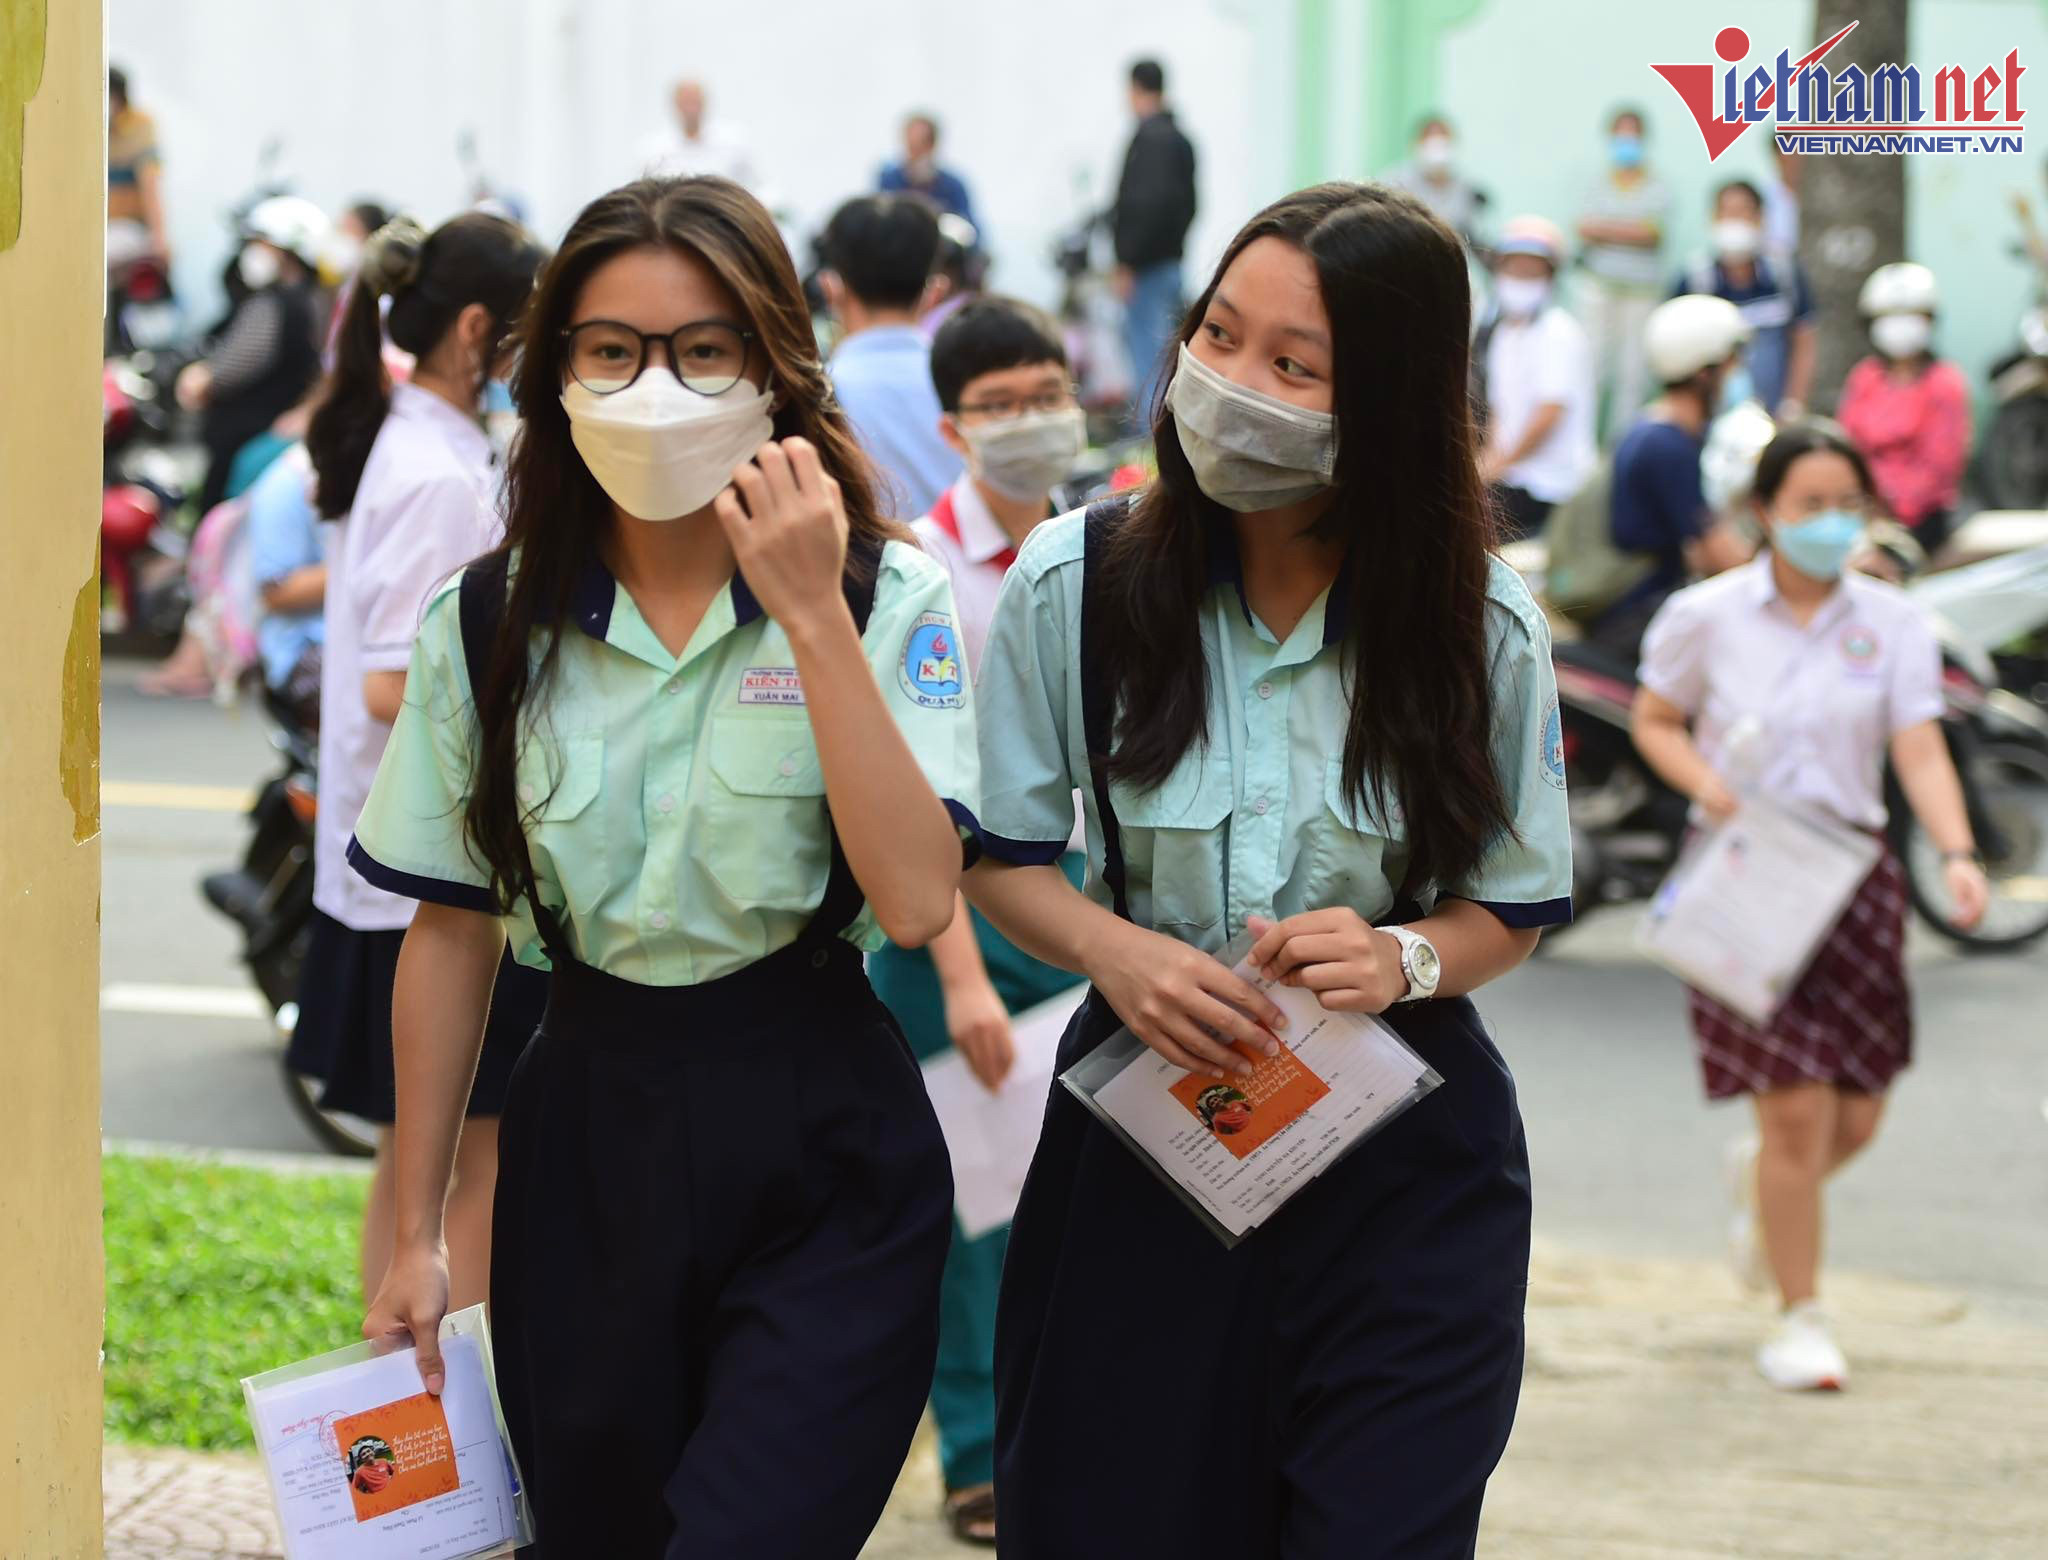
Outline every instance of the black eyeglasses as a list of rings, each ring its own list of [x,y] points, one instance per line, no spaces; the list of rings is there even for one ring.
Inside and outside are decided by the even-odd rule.
[[[744,379],[757,334],[721,320],[689,323],[668,334],[644,333],[618,321],[592,319],[562,331],[569,372],[578,383],[596,395],[609,395],[628,388],[640,377],[658,344],[667,350],[670,370],[686,387],[703,396],[718,396]]]
[[[1009,420],[1025,414],[1061,411],[1074,404],[1079,388],[1070,382],[1050,387],[1023,397],[1004,394],[995,395],[969,403],[962,403],[955,409],[958,414],[983,416],[994,421]]]

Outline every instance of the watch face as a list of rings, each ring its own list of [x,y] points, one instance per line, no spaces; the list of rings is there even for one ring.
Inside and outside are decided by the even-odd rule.
[[[1410,946],[1409,957],[1413,980],[1419,987],[1432,988],[1438,983],[1440,972],[1440,960],[1432,945],[1425,941],[1419,941]]]

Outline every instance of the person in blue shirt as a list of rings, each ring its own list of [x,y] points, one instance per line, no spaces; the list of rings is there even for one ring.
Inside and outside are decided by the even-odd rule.
[[[997,1330],[996,1496],[1003,1554],[1017,1560],[1215,1554],[1388,1560],[1472,1554],[1486,1481],[1506,1445],[1521,1381],[1530,1220],[1528,1162],[1512,1079],[1467,996],[1515,967],[1570,909],[1570,829],[1547,627],[1520,576],[1497,558],[1468,393],[1470,287],[1461,239],[1415,198],[1385,185],[1332,183],[1285,196],[1243,227],[1185,318],[1153,431],[1159,474],[1149,486],[1037,527],[1005,579],[976,681],[984,860],[968,874],[967,897],[1024,951],[1093,981],[1057,1056],[1063,1072],[1123,1025],[1173,1066],[1221,1079],[1278,1050],[1276,1006],[1215,955],[1247,929],[1252,969],[1314,995],[1322,1010],[1381,1014],[1446,1082],[1340,1161],[1235,1248],[1227,1248],[1063,1087],[1054,1086],[1007,1252]],[[1080,890],[1061,872],[1078,787],[1084,798],[1088,864]]]
[[[1701,464],[1707,429],[1721,403],[1725,382],[1739,367],[1747,329],[1735,304],[1719,298],[1688,294],[1659,305],[1645,325],[1646,364],[1663,388],[1617,445],[1612,455],[1611,538],[1618,550],[1650,559],[1653,565],[1640,580],[1592,620],[1590,638],[1633,666],[1645,630],[1660,605],[1693,575],[1711,574],[1746,561],[1747,549],[1733,528],[1715,521],[1702,491]]]
[[[1736,305],[1751,334],[1745,356],[1748,394],[1737,399],[1753,398],[1782,421],[1802,414],[1812,384],[1816,346],[1816,307],[1806,276],[1793,255],[1770,246],[1766,238],[1764,196],[1754,184],[1737,178],[1721,185],[1714,194],[1711,253],[1698,257],[1676,281],[1671,296],[1694,294],[1718,297]]]
[[[824,293],[844,333],[828,364],[833,389],[859,441],[884,476],[882,502],[885,514],[907,521],[926,513],[962,471],[961,459],[940,434],[941,409],[930,375],[930,345],[919,323],[940,249],[939,218],[930,203],[915,194],[861,196],[844,204],[831,219],[822,238]]]
[[[265,610],[257,625],[257,640],[265,686],[285,701],[308,728],[318,725],[321,648],[324,641],[324,599],[327,572],[324,540],[312,494],[313,472],[303,444],[294,444],[273,462],[248,491],[247,525],[252,571]]]
[[[917,112],[906,118],[903,128],[904,156],[883,166],[876,186],[883,193],[914,193],[924,196],[942,214],[954,214],[978,226],[967,185],[957,173],[940,165],[936,156],[941,133],[937,121],[929,112]]]

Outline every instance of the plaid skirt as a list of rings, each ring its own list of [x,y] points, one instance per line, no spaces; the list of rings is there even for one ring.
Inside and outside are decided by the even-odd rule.
[[[1709,1099],[1717,1100],[1818,1081],[1854,1093],[1881,1094],[1912,1058],[1912,1018],[1903,960],[1907,899],[1903,868],[1889,847],[1858,890],[1787,1001],[1766,1026],[1755,1025],[1698,990],[1689,988],[1690,1018]]]

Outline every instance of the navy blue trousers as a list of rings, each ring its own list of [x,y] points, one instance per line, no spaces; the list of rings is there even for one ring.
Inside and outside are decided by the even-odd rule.
[[[997,1330],[997,1488],[1005,1560],[1081,1560],[1210,1553],[1248,1560],[1422,1560],[1473,1555],[1485,1483],[1507,1444],[1521,1385],[1531,1206],[1526,1149],[1511,1076],[1467,1000],[1404,1006],[1386,1017],[1446,1081],[1229,1251],[1057,1083],[1011,1236]],[[1093,994],[1062,1042],[1062,1070],[1117,1026],[1101,996]]]
[[[947,1153],[905,1039],[869,988],[856,949],[835,938],[801,942],[735,974],[694,988],[648,989],[573,963],[555,972],[544,1024],[516,1067],[502,1118],[491,1316],[503,1403],[547,1560],[853,1560],[873,1528],[901,1468],[931,1383],[937,1340],[939,1278],[950,1234],[952,1186]]]

